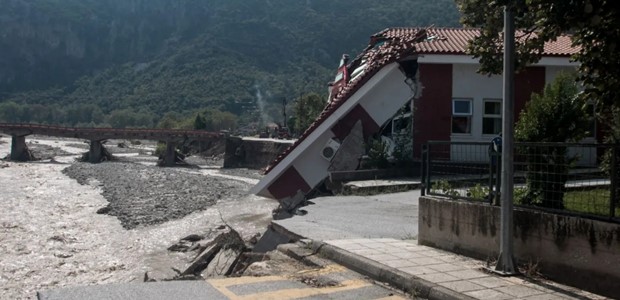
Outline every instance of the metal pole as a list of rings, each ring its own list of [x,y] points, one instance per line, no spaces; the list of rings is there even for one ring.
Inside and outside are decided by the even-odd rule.
[[[432,144],[428,143],[426,149],[426,171],[425,169],[426,175],[426,182],[425,186],[426,190],[426,194],[430,194],[431,190],[431,171],[430,173],[431,167],[431,145]]]
[[[500,247],[500,253],[495,270],[499,274],[508,276],[518,274],[515,265],[513,251],[513,200],[514,182],[513,177],[514,171],[513,167],[514,145],[514,86],[515,26],[514,9],[511,5],[507,5],[504,9],[504,54],[503,95],[503,120],[502,137],[501,174],[501,188],[500,192],[501,206],[501,224]]]
[[[610,195],[610,218],[615,218],[616,203],[618,182],[618,170],[616,165],[618,164],[617,158],[620,153],[618,144],[614,144],[611,153],[612,153],[610,173],[611,173],[610,180],[610,188],[611,186]]]
[[[428,166],[427,163],[428,149],[428,145],[423,143],[421,153],[421,182],[422,184],[421,195],[424,196],[427,194],[426,185],[428,184],[426,179]]]

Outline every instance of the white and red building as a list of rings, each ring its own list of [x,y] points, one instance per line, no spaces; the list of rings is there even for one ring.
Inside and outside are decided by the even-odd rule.
[[[367,48],[344,68],[340,65],[327,107],[319,117],[297,141],[268,166],[265,175],[251,192],[263,196],[280,200],[308,193],[327,178],[334,153],[326,150],[336,150],[350,133],[357,122],[361,120],[364,140],[378,133],[403,105],[413,101],[414,111],[413,126],[414,158],[419,158],[421,145],[430,140],[488,142],[501,131],[502,77],[477,74],[479,62],[465,53],[468,42],[479,33],[477,29],[435,28],[430,29],[408,28],[392,28],[373,35]],[[517,74],[515,80],[515,112],[516,118],[533,92],[540,93],[561,71],[574,70],[578,65],[569,59],[577,50],[573,48],[569,37],[561,37],[555,41],[547,44],[541,60]],[[458,158],[473,161],[482,161],[487,158],[474,156]]]

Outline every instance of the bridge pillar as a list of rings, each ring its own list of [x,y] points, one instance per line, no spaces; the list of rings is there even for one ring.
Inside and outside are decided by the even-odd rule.
[[[26,144],[25,139],[26,135],[17,136],[13,135],[12,138],[10,160],[15,161],[28,161],[33,159],[32,155],[29,150]]]
[[[163,165],[167,167],[171,167],[175,166],[176,160],[176,149],[177,143],[172,141],[167,141],[166,144],[166,151],[164,157],[164,163]]]
[[[90,142],[89,155],[89,162],[92,163],[98,163],[102,161],[103,155],[103,146],[101,141],[95,140],[91,140]]]

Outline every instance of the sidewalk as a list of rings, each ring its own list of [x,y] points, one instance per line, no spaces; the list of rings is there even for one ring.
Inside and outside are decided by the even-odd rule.
[[[275,230],[290,237],[306,239],[307,247],[313,249],[322,255],[353,270],[406,291],[413,291],[419,298],[438,299],[608,299],[584,291],[545,280],[531,280],[522,276],[512,277],[501,277],[482,270],[486,263],[481,261],[430,247],[417,245],[418,221],[418,205],[419,189],[408,192],[367,196],[337,196],[317,198],[310,200],[315,204],[303,207],[307,214],[286,219],[273,221],[272,226]]]
[[[522,276],[510,277],[502,277],[483,270],[485,262],[429,247],[417,245],[417,240],[378,239],[348,239],[319,242],[312,241],[310,246],[323,256],[358,272],[401,289],[412,292],[415,296],[430,299],[532,299],[610,299],[595,294],[541,279],[529,279]]]

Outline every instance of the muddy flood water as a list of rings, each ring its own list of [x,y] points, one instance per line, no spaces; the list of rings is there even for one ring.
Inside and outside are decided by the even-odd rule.
[[[0,162],[0,299],[36,299],[36,291],[69,286],[143,281],[145,271],[152,278],[165,278],[173,274],[172,267],[182,269],[192,257],[168,251],[168,247],[189,234],[202,234],[224,223],[229,224],[246,238],[263,232],[271,218],[271,212],[277,205],[275,201],[247,194],[247,190],[258,180],[257,172],[252,170],[220,170],[218,166],[203,162],[196,168],[182,170],[156,167],[154,157],[147,154],[153,149],[143,145],[134,149],[124,149],[119,155],[124,163],[106,162],[96,167],[83,165],[80,173],[82,184],[62,171],[73,165],[75,160],[85,149],[83,141],[46,138],[28,138],[30,148],[45,160],[26,163]],[[115,196],[114,202],[132,201],[133,210],[124,212],[133,223],[124,226],[116,216],[96,212],[112,204],[103,195]],[[158,195],[152,196],[145,192],[143,197],[133,195],[125,199],[119,189],[132,190],[131,183]],[[10,152],[10,138],[3,135],[0,139],[0,157],[5,157]],[[203,189],[179,188],[176,180],[193,180]],[[149,186],[149,178],[157,176],[174,180],[157,182],[157,188]],[[204,209],[187,213],[183,208],[192,204]],[[132,163],[139,167],[140,172],[127,172]],[[148,211],[158,212],[157,218],[149,218]],[[171,201],[175,203],[150,203],[154,201]],[[144,209],[135,209],[136,205],[144,205]],[[131,177],[141,173],[142,179]],[[187,205],[176,205],[183,201],[188,201]],[[145,223],[140,220],[152,220]]]

